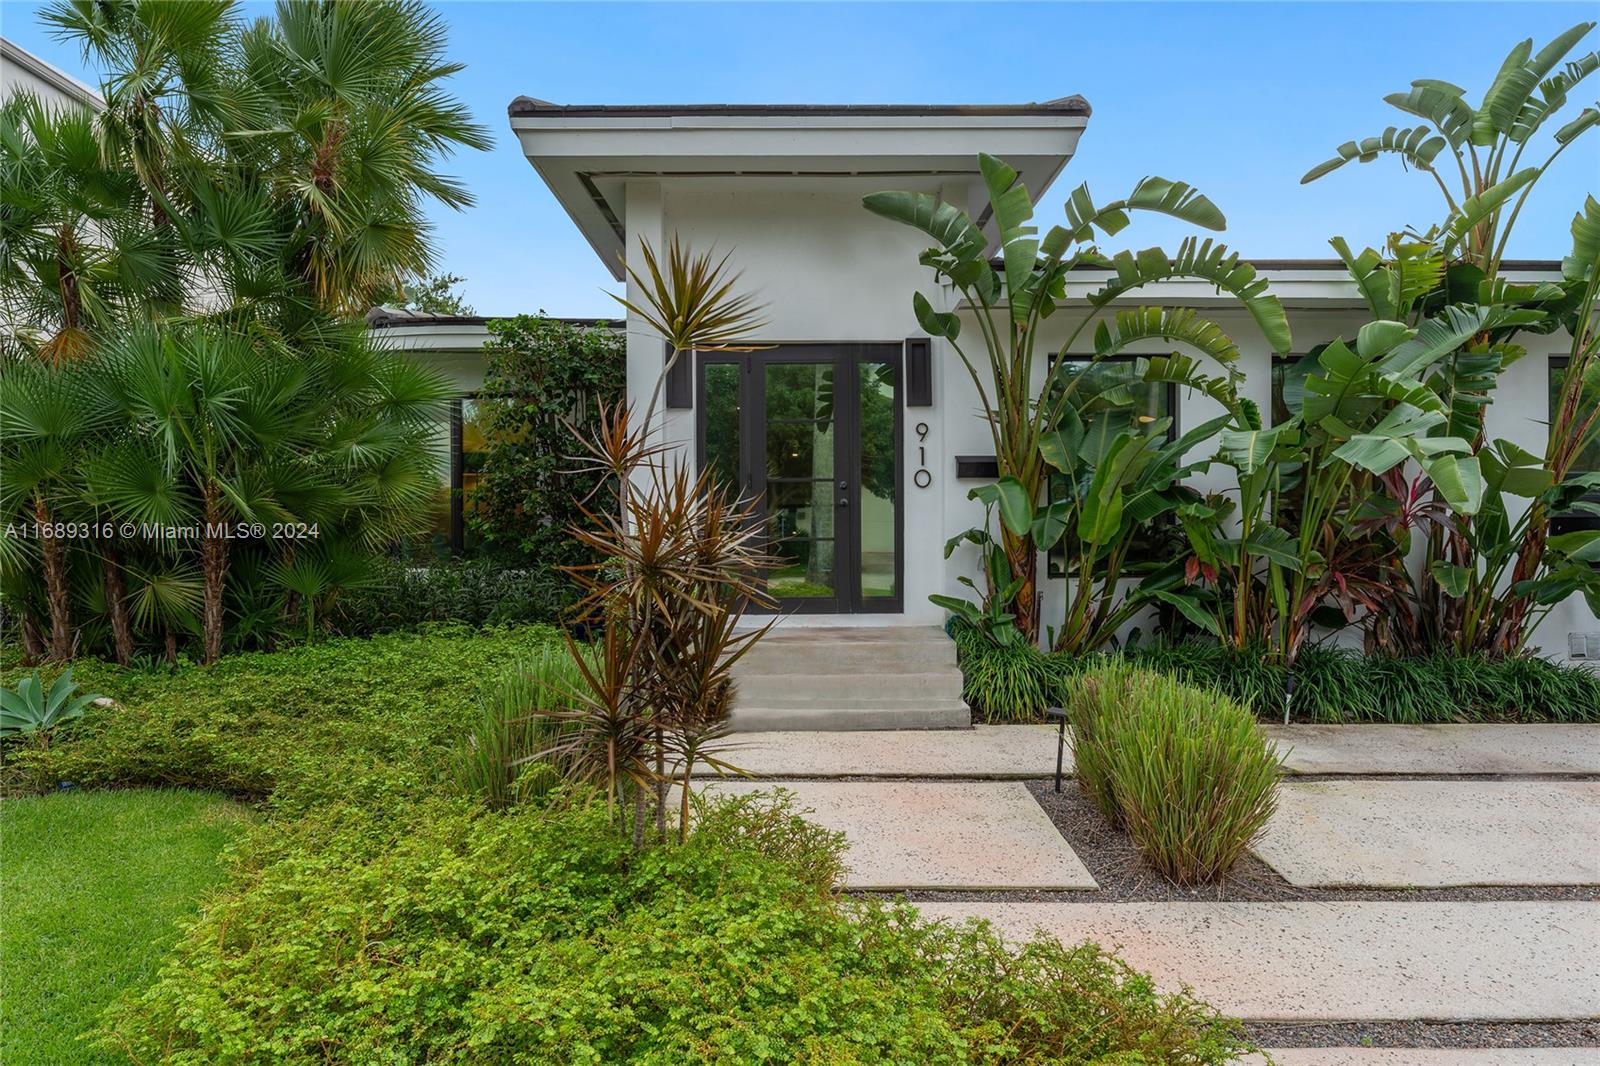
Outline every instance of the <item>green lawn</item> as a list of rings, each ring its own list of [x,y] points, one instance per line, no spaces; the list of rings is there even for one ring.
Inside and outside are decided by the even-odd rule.
[[[104,1061],[105,1056],[76,1037],[93,1027],[103,1008],[125,991],[148,982],[177,936],[176,920],[194,913],[198,898],[222,877],[219,852],[243,830],[248,810],[214,794],[170,790],[95,792],[74,792],[0,801],[0,1062],[53,1064]]]

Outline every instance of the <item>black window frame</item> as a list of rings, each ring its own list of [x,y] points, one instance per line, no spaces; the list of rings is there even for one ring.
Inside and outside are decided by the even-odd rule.
[[[1082,363],[1087,367],[1099,364],[1129,364],[1151,357],[1151,353],[1125,353],[1102,358],[1069,353],[1064,355],[1052,355],[1050,363],[1052,369],[1059,363]],[[1170,421],[1166,434],[1169,443],[1177,440],[1181,434],[1181,407],[1179,385],[1175,382],[1159,383],[1164,386],[1166,404]],[[1073,575],[1064,564],[1064,556],[1060,553],[1059,546],[1046,551],[1046,574],[1048,579],[1067,579]],[[1049,477],[1051,481],[1062,475],[1052,473]]]

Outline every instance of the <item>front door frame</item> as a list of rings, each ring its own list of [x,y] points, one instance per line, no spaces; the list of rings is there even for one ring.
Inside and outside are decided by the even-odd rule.
[[[766,493],[765,369],[770,363],[831,362],[834,366],[834,596],[822,598],[789,598],[777,602],[780,611],[803,613],[903,613],[904,600],[904,371],[903,344],[863,342],[833,343],[777,343],[754,352],[699,352],[695,361],[695,421],[697,469],[703,469],[706,461],[706,425],[705,366],[719,363],[740,365],[739,483],[758,500]],[[859,369],[863,363],[887,363],[894,371],[893,427],[895,504],[894,523],[894,596],[865,597],[861,585],[861,523],[862,509]]]

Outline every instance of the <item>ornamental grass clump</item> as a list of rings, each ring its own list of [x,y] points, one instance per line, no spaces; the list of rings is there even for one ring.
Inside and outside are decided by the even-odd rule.
[[[1247,708],[1215,691],[1193,687],[1166,676],[1115,663],[1084,674],[1067,706],[1080,788],[1116,825],[1124,826],[1147,861],[1174,882],[1187,885],[1224,876],[1263,829],[1274,810],[1281,759],[1274,745],[1267,741]]]

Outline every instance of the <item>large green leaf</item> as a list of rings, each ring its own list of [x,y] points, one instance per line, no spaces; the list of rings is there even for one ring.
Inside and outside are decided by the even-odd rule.
[[[1025,486],[1012,475],[1004,475],[995,483],[975,487],[969,493],[969,497],[991,505],[998,505],[1002,522],[1013,535],[1021,537],[1029,533],[1034,517],[1034,502]]]
[[[1298,444],[1301,435],[1298,423],[1292,421],[1264,429],[1245,431],[1224,431],[1221,435],[1218,456],[1244,476],[1248,476],[1267,466],[1281,447]]]
[[[1411,91],[1386,95],[1385,101],[1400,110],[1428,120],[1444,135],[1453,148],[1458,148],[1469,139],[1475,111],[1463,99],[1463,90],[1459,87],[1435,80],[1413,81]]]
[[[1150,592],[1151,598],[1173,606],[1191,622],[1215,636],[1221,637],[1221,633],[1218,621],[1206,607],[1199,601],[1198,594],[1186,594],[1158,589]]]
[[[1341,167],[1350,161],[1370,162],[1385,153],[1398,155],[1409,164],[1419,170],[1432,171],[1434,159],[1447,143],[1444,137],[1433,134],[1428,126],[1421,125],[1407,130],[1390,126],[1377,136],[1365,138],[1359,142],[1348,141],[1338,147],[1336,156],[1312,168],[1300,180],[1300,184],[1307,184]]]
[[[1368,247],[1358,255],[1352,252],[1344,237],[1333,237],[1330,242],[1377,320],[1396,320],[1398,313],[1388,273],[1378,252]]]
[[[1191,237],[1181,243],[1176,255],[1169,258],[1160,248],[1149,248],[1135,253],[1124,251],[1112,257],[1113,278],[1087,298],[1093,306],[1102,307],[1129,292],[1149,284],[1181,277],[1205,280],[1243,303],[1275,352],[1288,352],[1292,346],[1291,330],[1279,299],[1269,293],[1267,279],[1258,275],[1252,266],[1222,244]]]
[[[1538,167],[1527,167],[1490,186],[1481,192],[1462,201],[1458,209],[1446,222],[1444,229],[1446,249],[1457,247],[1475,227],[1497,213],[1507,200],[1527,185],[1536,180],[1541,172]]]
[[[1594,108],[1584,108],[1580,114],[1557,130],[1553,139],[1559,144],[1564,145],[1588,130],[1600,124],[1600,103]]]
[[[1210,200],[1188,184],[1153,176],[1141,180],[1127,199],[1126,205],[1129,209],[1150,211],[1171,216],[1201,227],[1219,231],[1226,228],[1226,220],[1222,213]]]
[[[1028,317],[1028,301],[1018,299],[1033,274],[1037,262],[1040,242],[1037,238],[1037,228],[1028,224],[1032,218],[1034,207],[1026,187],[1017,182],[1017,171],[1001,160],[988,154],[979,154],[979,165],[989,197],[992,215],[997,226],[1012,315],[1020,322]]]
[[[1378,365],[1381,372],[1399,377],[1415,377],[1439,359],[1460,348],[1475,335],[1504,318],[1494,308],[1446,306],[1437,315],[1424,321],[1414,335],[1390,351]]]
[[[1590,53],[1566,64],[1562,71],[1540,83],[1540,94],[1526,100],[1512,125],[1508,138],[1515,143],[1524,143],[1533,136],[1548,118],[1564,106],[1572,89],[1600,66],[1600,53]]]
[[[1582,210],[1574,215],[1570,228],[1573,241],[1571,253],[1563,259],[1562,268],[1564,278],[1569,281],[1578,282],[1586,281],[1595,271],[1600,270],[1600,202],[1592,195],[1586,195]]]
[[[1484,481],[1477,456],[1446,453],[1422,459],[1422,464],[1438,491],[1456,512],[1465,515],[1476,514],[1482,504],[1484,493]]]
[[[983,258],[988,245],[988,240],[964,210],[931,194],[900,191],[886,191],[869,194],[863,200],[864,207],[875,214],[917,228],[931,237],[959,261]]]
[[[1223,364],[1231,363],[1239,358],[1239,348],[1217,324],[1190,308],[1164,309],[1151,307],[1118,311],[1110,322],[1103,320],[1097,324],[1094,341],[1096,358],[1104,358],[1123,352],[1133,344],[1147,340],[1159,340],[1187,345]]]
[[[915,315],[920,326],[931,335],[954,340],[959,336],[961,326],[959,317],[953,313],[936,311],[921,292],[913,293],[913,306]]]
[[[1496,135],[1510,135],[1517,131],[1517,121],[1541,80],[1555,68],[1577,42],[1593,28],[1594,22],[1584,22],[1571,27],[1555,38],[1530,59],[1532,39],[1519,42],[1511,51],[1488,89],[1473,121],[1472,143],[1479,146],[1493,145]]]
[[[1252,528],[1248,536],[1243,539],[1242,548],[1250,555],[1266,559],[1286,569],[1296,572],[1302,570],[1296,538],[1281,528],[1270,525],[1259,525]]]

